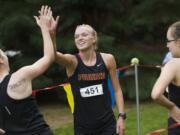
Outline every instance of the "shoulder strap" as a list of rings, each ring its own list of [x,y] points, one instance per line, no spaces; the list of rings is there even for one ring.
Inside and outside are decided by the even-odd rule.
[[[80,57],[78,53],[76,54],[75,55],[78,61],[78,65],[81,64],[79,65],[83,65],[82,59]]]
[[[11,75],[12,74],[8,74],[0,84],[0,97],[3,98],[2,100],[1,98],[2,104],[6,103],[5,102],[4,100],[6,100],[4,98],[7,96],[7,88]]]
[[[97,60],[102,62],[104,65],[107,71],[108,71],[108,69],[103,58],[102,57],[101,53],[99,51],[97,54]]]
[[[3,133],[4,130],[3,130],[5,122],[4,115],[4,114],[6,110],[5,99],[7,95],[7,91],[6,93],[7,89],[7,86],[11,76],[9,73],[0,84],[0,90],[1,100],[2,102],[0,106],[0,131],[1,129]]]

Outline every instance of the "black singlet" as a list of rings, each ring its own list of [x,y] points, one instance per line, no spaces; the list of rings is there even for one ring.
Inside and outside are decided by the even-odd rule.
[[[100,53],[96,53],[96,61],[95,65],[91,66],[86,66],[83,62],[78,54],[76,55],[78,62],[78,64],[74,73],[69,79],[71,84],[72,90],[74,97],[75,106],[74,115],[74,125],[77,129],[85,132],[92,131],[102,130],[106,128],[108,126],[112,124],[115,124],[115,118],[112,109],[111,105],[110,94],[107,85],[108,71]]]
[[[22,100],[15,100],[9,97],[7,93],[7,88],[11,75],[7,75],[4,79],[0,84],[0,128],[1,128],[6,131],[6,134],[4,135],[52,135],[52,133],[49,128],[49,127],[44,120],[38,109],[36,101],[34,97],[32,96]]]
[[[180,86],[177,86],[171,83],[168,87],[169,93],[169,99],[173,102],[180,108]],[[168,135],[180,135],[180,127],[175,127],[177,128],[172,128],[168,130]],[[170,117],[168,120],[168,126],[170,126],[178,122],[175,121],[175,120]]]

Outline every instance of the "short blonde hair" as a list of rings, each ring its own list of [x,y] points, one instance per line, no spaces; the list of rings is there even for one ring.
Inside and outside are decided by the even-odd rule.
[[[98,47],[97,42],[98,42],[97,33],[94,29],[94,28],[87,24],[80,24],[82,25],[78,25],[76,28],[76,29],[80,27],[84,27],[88,29],[92,34],[95,39],[95,42],[94,45],[96,51]]]

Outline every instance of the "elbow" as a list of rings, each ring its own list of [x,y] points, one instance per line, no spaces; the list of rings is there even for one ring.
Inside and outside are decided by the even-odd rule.
[[[151,98],[155,101],[157,101],[159,98],[160,96],[161,95],[152,91],[151,96]]]

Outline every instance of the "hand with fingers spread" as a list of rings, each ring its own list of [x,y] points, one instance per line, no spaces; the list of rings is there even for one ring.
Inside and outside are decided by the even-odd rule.
[[[44,29],[50,31],[51,27],[52,17],[52,12],[50,7],[48,6],[42,6],[40,11],[39,12],[40,15],[38,17],[36,16],[33,17],[36,19],[36,22],[41,29]]]
[[[50,34],[55,36],[56,34],[57,27],[59,19],[59,16],[55,17],[57,18],[55,20],[53,16],[52,15],[52,11],[51,14],[51,20],[50,27],[49,31],[50,29]],[[39,11],[40,16],[41,16],[43,12],[42,9]]]
[[[57,16],[55,20],[54,17],[52,17],[51,22],[50,30],[50,34],[53,36],[57,36],[56,35],[57,26],[59,21],[59,16]]]

